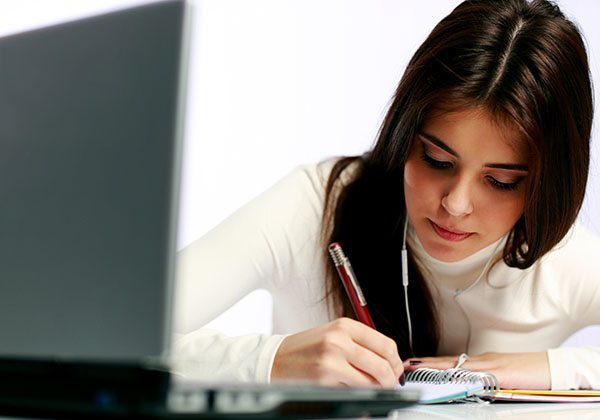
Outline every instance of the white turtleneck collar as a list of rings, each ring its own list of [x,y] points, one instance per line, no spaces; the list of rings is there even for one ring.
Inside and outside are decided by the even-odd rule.
[[[505,235],[493,243],[471,255],[459,261],[453,262],[445,262],[434,258],[427,253],[417,236],[413,226],[409,223],[406,242],[409,249],[422,272],[422,274],[439,287],[444,287],[454,291],[466,289],[475,282],[492,256],[499,256],[502,252],[508,235]]]

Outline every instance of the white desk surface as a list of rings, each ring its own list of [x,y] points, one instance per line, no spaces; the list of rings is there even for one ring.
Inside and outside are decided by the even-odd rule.
[[[600,419],[600,403],[535,403],[495,402],[490,404],[462,403],[427,405],[417,405],[392,412],[388,418],[396,420],[451,419],[471,420],[520,419],[535,419],[570,420],[575,418],[579,420]]]

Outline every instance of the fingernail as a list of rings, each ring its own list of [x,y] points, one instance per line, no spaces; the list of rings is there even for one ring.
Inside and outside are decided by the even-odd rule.
[[[405,385],[406,380],[405,373],[403,372],[400,377],[399,380],[400,385],[403,386]]]
[[[416,360],[412,360],[411,362],[410,360],[410,365],[412,366],[421,364],[422,362],[423,361]]]

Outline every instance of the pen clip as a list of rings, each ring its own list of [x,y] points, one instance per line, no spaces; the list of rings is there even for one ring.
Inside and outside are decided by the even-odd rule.
[[[349,275],[351,283],[358,298],[359,302],[361,306],[366,306],[367,303],[365,298],[359,285],[358,284],[357,279],[349,260],[345,257],[344,265]]]

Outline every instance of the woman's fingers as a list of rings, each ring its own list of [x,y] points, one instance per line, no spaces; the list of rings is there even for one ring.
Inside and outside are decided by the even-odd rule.
[[[421,357],[412,358],[404,360],[403,365],[405,369],[409,370],[413,370],[424,367],[438,369],[445,369],[454,368],[456,365],[458,360],[458,356],[442,356],[440,357],[427,357],[419,358]],[[468,362],[469,364],[469,360],[460,366],[465,369]]]
[[[342,349],[338,348],[335,352],[328,351],[326,355],[319,358],[317,362],[313,367],[310,372],[307,372],[309,378],[317,382],[322,385],[329,386],[371,387],[381,385],[378,381],[369,375],[357,369],[348,362]]]
[[[398,376],[388,361],[376,353],[359,345],[361,344],[352,343],[352,345],[348,350],[347,355],[347,359],[350,364],[357,369],[367,374],[379,383],[382,387],[392,388],[398,385]]]
[[[457,367],[456,366],[460,356],[456,354],[456,356],[422,357],[423,358],[418,357],[407,359],[403,362],[405,369],[410,370],[414,370],[418,368],[430,368],[443,370]],[[468,370],[482,370],[489,369],[493,360],[488,354],[474,356],[470,356],[465,362],[460,365],[460,368]]]
[[[366,373],[347,363],[337,365],[335,369],[335,376],[340,385],[350,387],[373,387],[382,386],[380,382]]]
[[[394,373],[397,381],[400,376],[404,371],[403,363],[399,355],[395,341],[379,332],[357,321],[342,318],[338,320],[341,328],[347,330],[357,344],[373,352],[386,360]]]
[[[288,379],[308,379],[324,385],[370,386],[377,385],[395,388],[404,369],[393,340],[357,321],[346,318],[341,318],[326,325],[288,336],[282,342],[275,356],[271,373],[271,380]]]

